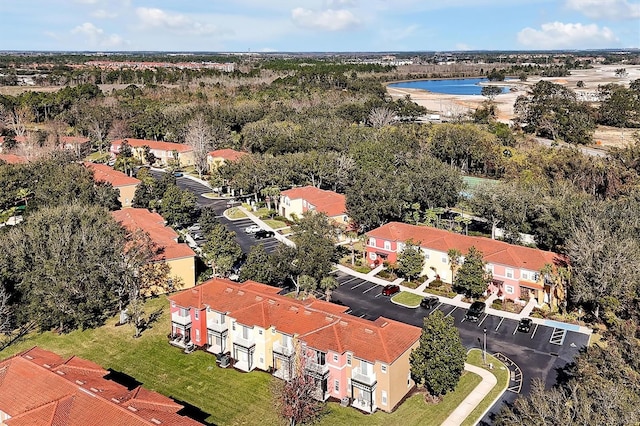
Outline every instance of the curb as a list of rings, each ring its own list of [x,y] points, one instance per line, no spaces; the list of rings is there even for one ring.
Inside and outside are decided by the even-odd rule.
[[[509,386],[509,380],[507,380],[504,387],[499,394],[496,395],[496,397],[475,422],[474,425],[477,425],[486,415],[491,409],[499,400],[502,397]],[[497,361],[509,371],[508,367],[501,361],[491,354],[490,355],[497,359]],[[467,352],[468,354],[471,350],[475,349],[471,349]],[[469,417],[468,415],[467,418]]]

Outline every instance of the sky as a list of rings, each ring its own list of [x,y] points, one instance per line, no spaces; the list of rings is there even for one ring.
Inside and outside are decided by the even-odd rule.
[[[544,50],[565,49],[640,48],[640,0],[250,0],[0,0],[0,50],[93,51],[316,52],[454,51],[475,50]]]

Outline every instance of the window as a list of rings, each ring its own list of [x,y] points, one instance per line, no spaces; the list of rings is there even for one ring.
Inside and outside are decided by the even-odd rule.
[[[430,254],[429,250],[425,249],[423,249],[424,256],[426,260],[430,259]]]
[[[382,405],[387,405],[387,392],[383,390],[382,390],[381,394],[382,398]]]
[[[397,244],[397,251],[400,252],[404,250],[405,248],[405,243],[399,242]]]
[[[505,276],[508,278],[512,278],[514,277],[514,273],[513,269],[509,268],[506,268]]]
[[[333,356],[333,362],[336,363],[338,362],[338,356],[339,355],[335,354]]]
[[[235,331],[236,329],[236,324],[234,321],[232,324],[232,330]]]
[[[381,366],[381,371],[382,373],[386,373],[387,371],[387,365],[383,364]]]
[[[407,376],[407,386],[410,387],[411,385],[411,373],[409,372]]]
[[[261,329],[259,329],[258,332],[259,335],[263,335],[263,330]]]
[[[494,268],[492,264],[487,264],[486,267],[487,272],[491,272],[493,275],[494,269]]]
[[[530,272],[522,270],[524,271],[521,271],[521,278],[525,280],[529,280],[530,279],[529,274],[529,273]]]
[[[194,311],[195,320],[198,320],[199,318],[199,311],[197,310]]]
[[[509,285],[505,285],[505,292],[508,294],[513,294],[514,292],[514,287]]]
[[[352,356],[351,354],[347,354],[347,365],[350,366],[352,365]]]
[[[369,253],[369,258],[372,260],[376,260],[377,256],[376,253],[372,252]]]
[[[174,301],[171,301],[171,307],[175,307],[176,305]]]
[[[441,258],[441,262],[447,264],[448,262],[448,256],[446,255],[442,255]]]
[[[199,342],[200,340],[200,331],[201,330],[197,329],[195,331],[195,338],[196,342]]]
[[[189,310],[184,308],[180,308],[180,316],[184,317],[189,316]]]
[[[339,380],[335,380],[334,383],[334,389],[335,393],[339,393],[340,389],[340,384]]]
[[[391,243],[388,241],[384,241],[384,249],[387,250],[391,250]]]
[[[370,238],[369,241],[369,245],[374,246],[375,248],[376,244],[376,239],[374,238]]]

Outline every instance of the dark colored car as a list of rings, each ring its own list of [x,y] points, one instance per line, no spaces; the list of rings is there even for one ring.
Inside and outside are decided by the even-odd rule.
[[[532,319],[528,318],[522,318],[519,322],[518,326],[517,328],[518,332],[527,333],[529,333],[530,330],[532,325]]]
[[[261,229],[254,233],[254,237],[257,239],[261,239],[273,237],[275,235],[273,231]]]
[[[386,296],[390,296],[400,291],[400,289],[398,285],[390,284],[384,287],[382,291],[382,295]]]
[[[485,303],[480,301],[476,301],[471,304],[465,315],[465,319],[471,322],[477,322],[482,314],[484,313],[486,307]]]
[[[425,296],[420,303],[420,306],[423,308],[430,309],[434,307],[440,303],[439,298],[436,296]]]

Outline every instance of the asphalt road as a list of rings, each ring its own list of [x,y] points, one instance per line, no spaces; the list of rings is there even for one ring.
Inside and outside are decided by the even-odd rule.
[[[243,253],[247,254],[254,245],[259,244],[263,245],[267,253],[274,251],[280,243],[274,238],[268,238],[259,240],[255,239],[253,235],[245,233],[245,228],[255,223],[249,219],[230,220],[223,216],[223,212],[228,209],[227,204],[228,200],[222,199],[212,199],[201,196],[202,194],[211,192],[210,188],[186,177],[177,177],[176,182],[177,186],[182,189],[186,189],[195,194],[197,203],[201,207],[209,207],[213,208],[217,215],[219,222],[224,225],[227,229],[236,233],[236,240],[242,248]],[[157,179],[161,177],[164,172],[153,170],[151,172],[153,177]],[[198,240],[199,245],[204,244],[207,240]]]
[[[372,320],[382,316],[420,327],[423,323],[423,318],[439,308],[445,315],[453,317],[465,347],[483,349],[484,329],[486,329],[486,351],[491,354],[500,353],[512,361],[506,361],[511,371],[512,379],[502,399],[492,408],[491,412],[498,411],[503,402],[513,402],[519,393],[527,395],[530,391],[532,378],[541,378],[548,388],[555,383],[558,370],[571,362],[580,349],[588,344],[588,335],[570,331],[558,330],[551,327],[534,325],[529,333],[516,332],[518,321],[484,314],[476,324],[463,320],[466,310],[455,306],[443,303],[431,310],[420,308],[411,309],[392,303],[389,298],[381,295],[382,286],[338,272],[336,277],[341,286],[332,293],[332,300],[350,307],[349,314]],[[484,419],[487,424],[491,424],[490,414]]]

